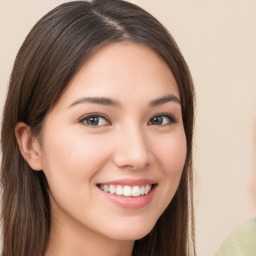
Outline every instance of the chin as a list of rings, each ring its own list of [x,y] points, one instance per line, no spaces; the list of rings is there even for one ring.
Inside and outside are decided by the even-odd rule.
[[[138,240],[143,238],[144,237],[153,229],[154,225],[142,225],[132,224],[127,227],[121,227],[123,228],[118,230],[116,229],[114,233],[113,235],[112,233],[112,238],[116,240],[123,240],[123,241],[127,240],[131,241],[132,240]]]

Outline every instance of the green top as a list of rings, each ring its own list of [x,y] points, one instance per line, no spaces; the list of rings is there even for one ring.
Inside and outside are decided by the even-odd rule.
[[[219,252],[214,256],[256,256],[256,219],[253,219],[249,221],[244,225],[235,230],[231,235],[221,246]]]

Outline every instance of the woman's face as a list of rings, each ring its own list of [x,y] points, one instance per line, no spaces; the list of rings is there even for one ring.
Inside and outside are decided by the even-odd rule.
[[[175,79],[165,62],[152,49],[133,43],[125,42],[121,43],[113,43],[102,48],[89,58],[72,80],[64,94],[46,117],[42,132],[41,157],[41,165],[49,184],[53,218],[64,230],[67,225],[71,231],[76,229],[115,240],[134,240],[145,236],[153,227],[174,196],[179,183],[186,156],[186,140],[182,118],[179,92]]]

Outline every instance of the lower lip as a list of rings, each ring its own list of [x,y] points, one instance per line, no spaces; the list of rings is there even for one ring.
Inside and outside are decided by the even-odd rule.
[[[156,185],[153,186],[153,187],[147,195],[140,196],[136,197],[131,197],[119,196],[115,194],[111,194],[100,189],[100,190],[106,198],[115,204],[123,208],[136,209],[138,209],[144,207],[150,203],[153,197],[155,191]]]

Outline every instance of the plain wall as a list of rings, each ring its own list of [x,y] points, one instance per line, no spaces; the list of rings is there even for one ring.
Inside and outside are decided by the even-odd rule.
[[[195,190],[196,232],[198,256],[214,255],[217,251],[221,242],[239,225],[243,224],[248,219],[254,217],[255,213],[249,191],[249,182],[252,170],[253,150],[253,129],[255,121],[256,105],[255,97],[256,93],[256,14],[256,0],[159,0],[138,0],[130,2],[136,3],[157,17],[169,30],[175,38],[189,65],[193,76],[197,95],[194,166],[196,175]],[[22,0],[0,0],[0,111],[2,112],[8,81],[15,56],[26,35],[38,19],[52,8],[64,1],[50,0]]]

